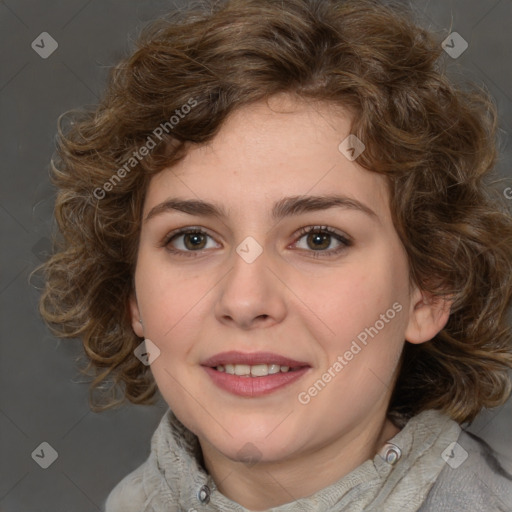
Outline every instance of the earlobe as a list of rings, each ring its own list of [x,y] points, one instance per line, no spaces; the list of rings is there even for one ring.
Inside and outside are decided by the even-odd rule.
[[[448,321],[453,301],[447,298],[440,298],[434,297],[416,288],[413,294],[411,304],[411,310],[409,314],[409,321],[405,333],[405,339],[411,343],[418,344],[428,341],[435,337],[445,326]]]
[[[132,292],[129,298],[129,304],[131,320],[132,328],[136,335],[140,337],[144,337],[143,328],[140,312],[135,294],[136,293]]]

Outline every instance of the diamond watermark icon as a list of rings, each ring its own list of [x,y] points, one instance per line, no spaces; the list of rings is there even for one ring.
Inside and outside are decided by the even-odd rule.
[[[42,32],[31,44],[32,49],[38,53],[41,58],[45,59],[49,57],[58,47],[58,43],[50,34],[46,32]]]
[[[453,441],[442,453],[441,455],[443,459],[451,468],[455,469],[459,467],[467,458],[468,454],[464,448],[459,444]]]
[[[41,468],[46,469],[58,458],[58,453],[50,444],[46,442],[42,442],[32,453],[31,455],[33,459]]]
[[[262,457],[262,452],[252,443],[248,442],[237,452],[237,456],[249,467],[252,467],[260,461]]]
[[[365,149],[364,143],[354,134],[351,134],[347,137],[339,144],[338,149],[348,160],[353,161],[363,153]]]
[[[465,52],[468,47],[467,41],[457,32],[453,32],[440,44],[444,50],[451,58],[456,59]]]
[[[134,351],[134,355],[145,365],[148,366],[152,364],[160,355],[160,350],[150,339],[146,339],[138,345]]]
[[[51,242],[47,237],[43,237],[32,247],[31,252],[42,262],[46,261],[50,257],[52,253],[52,246]]]
[[[263,251],[262,247],[258,243],[252,236],[248,236],[237,246],[236,251],[247,263],[251,263],[255,261]]]

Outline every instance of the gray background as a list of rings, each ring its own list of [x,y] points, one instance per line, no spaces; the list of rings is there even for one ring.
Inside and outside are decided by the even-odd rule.
[[[0,512],[80,512],[100,510],[108,493],[122,477],[142,463],[148,455],[150,439],[166,407],[162,399],[156,406],[130,406],[98,414],[88,411],[87,384],[76,370],[74,359],[81,351],[78,342],[56,340],[45,328],[36,311],[38,292],[28,285],[28,273],[48,255],[54,192],[48,182],[48,164],[53,151],[57,117],[63,112],[78,106],[96,103],[104,84],[108,68],[129,50],[138,30],[148,21],[175,7],[177,3],[160,0],[77,0],[60,1],[8,0],[0,3],[0,116],[2,159],[2,176],[0,192],[1,257],[0,266],[0,330],[2,338],[0,365]],[[412,4],[422,23],[436,31],[458,31],[470,46],[457,60],[444,56],[452,74],[476,80],[487,87],[497,102],[501,116],[502,156],[498,169],[504,179],[502,187],[511,186],[512,72],[510,53],[512,46],[512,0],[485,0],[463,1],[431,0]],[[510,400],[504,407],[482,413],[470,428],[511,459],[512,404]],[[58,452],[58,459],[47,469],[41,469],[30,455],[44,440]],[[58,48],[48,59],[42,59],[30,46],[42,32],[48,32],[58,43]]]

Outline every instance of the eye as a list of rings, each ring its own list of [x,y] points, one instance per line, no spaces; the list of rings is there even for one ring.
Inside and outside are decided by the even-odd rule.
[[[299,232],[299,240],[305,238],[307,247],[305,249],[313,249],[311,256],[316,257],[327,257],[337,255],[352,245],[352,241],[347,237],[326,226],[310,226],[302,228]],[[337,241],[338,245],[337,249],[326,250],[331,244],[333,242],[333,238]],[[294,244],[297,245],[298,241]]]
[[[194,253],[207,249],[206,242],[206,238],[213,238],[206,232],[200,228],[190,227],[168,234],[161,245],[170,252],[176,254],[187,256],[196,256]],[[183,240],[179,243],[177,243],[178,247],[172,245],[174,241],[181,239]]]
[[[297,234],[300,239],[305,238],[307,246],[305,250],[311,253],[311,257],[327,257],[336,255],[345,250],[353,244],[351,239],[326,226],[311,226],[301,228]],[[178,230],[167,235],[161,244],[167,250],[175,255],[190,257],[199,256],[203,250],[215,248],[215,245],[208,247],[207,240],[209,238],[213,239],[207,232],[200,228],[194,226]],[[332,244],[333,239],[338,243],[338,247],[330,250],[325,250]],[[299,242],[296,242],[292,245],[297,246]]]

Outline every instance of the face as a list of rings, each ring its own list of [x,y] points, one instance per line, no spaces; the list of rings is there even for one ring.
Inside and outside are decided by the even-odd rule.
[[[240,460],[252,449],[262,461],[280,461],[318,450],[354,433],[384,417],[392,388],[392,381],[406,335],[418,332],[416,293],[409,286],[407,257],[392,222],[384,176],[365,170],[337,149],[350,132],[349,115],[326,105],[305,105],[284,96],[273,98],[270,109],[264,102],[234,112],[212,143],[192,149],[181,162],[151,178],[145,201],[135,277],[135,292],[130,303],[134,331],[159,347],[160,354],[150,367],[161,393],[178,418],[207,445],[229,459]],[[214,216],[213,209],[198,202],[216,206],[220,212]]]

